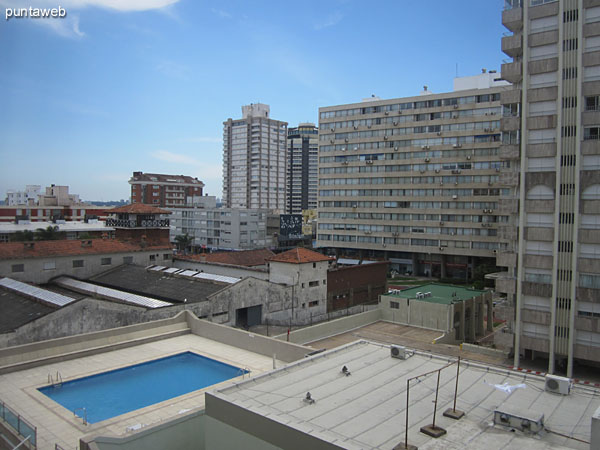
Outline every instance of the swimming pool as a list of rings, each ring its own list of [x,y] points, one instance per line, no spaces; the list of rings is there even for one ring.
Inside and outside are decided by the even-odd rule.
[[[171,356],[66,382],[59,386],[46,386],[37,390],[71,411],[77,411],[77,416],[83,416],[82,408],[85,408],[88,423],[94,423],[104,420],[210,386],[246,373],[248,371],[190,352],[185,352]]]

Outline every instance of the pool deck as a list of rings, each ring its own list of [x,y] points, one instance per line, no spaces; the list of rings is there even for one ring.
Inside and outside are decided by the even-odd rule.
[[[48,385],[48,378],[50,374],[55,378],[58,371],[61,375],[63,382],[187,351],[193,352],[237,367],[250,369],[252,375],[272,370],[273,366],[272,358],[221,343],[192,334],[180,336],[66,361],[49,364],[6,374],[0,376],[0,398],[12,409],[37,428],[38,449],[55,449],[55,443],[67,450],[79,446],[79,438],[90,433],[106,435],[128,435],[128,427],[135,427],[155,425],[165,420],[174,418],[181,414],[204,408],[204,391],[227,385],[231,380],[215,385],[100,422],[90,425],[84,425],[82,418],[74,417],[73,413],[39,392],[37,388]],[[278,367],[286,363],[277,360]]]

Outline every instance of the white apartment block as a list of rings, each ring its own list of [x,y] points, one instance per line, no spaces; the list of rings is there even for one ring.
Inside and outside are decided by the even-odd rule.
[[[26,185],[25,191],[11,190],[13,189],[7,191],[6,200],[6,205],[10,206],[25,205],[36,205],[38,200],[38,196],[41,190],[41,185]]]
[[[511,162],[502,156],[500,123],[502,112],[500,96],[506,85],[482,89],[470,89],[434,95],[425,89],[427,95],[387,100],[370,98],[360,103],[319,108],[319,173],[317,246],[327,248],[330,253],[385,258],[397,271],[423,275],[469,277],[476,266],[483,262],[494,264],[496,253],[507,248],[510,242],[499,234],[499,226],[513,220],[503,206],[514,198],[515,186],[506,183],[504,172],[511,169]]]
[[[504,115],[501,128],[507,144],[502,151],[513,172],[513,185],[520,188],[517,196],[505,205],[504,212],[514,217],[502,233],[513,240],[506,250],[498,254],[497,264],[508,269],[499,276],[496,284],[497,290],[507,295],[507,316],[514,339],[514,365],[519,366],[521,359],[548,358],[548,373],[560,372],[572,377],[574,361],[600,363],[600,173],[600,0],[510,0],[502,15],[503,25],[513,34],[502,38],[502,50],[514,60],[502,66],[502,77],[514,84],[513,88],[500,94]]]
[[[243,119],[229,119],[224,123],[223,142],[223,202],[225,207],[254,209],[265,208],[285,212],[287,163],[286,156],[287,123],[269,118],[270,109],[268,105],[258,103],[242,107]]]

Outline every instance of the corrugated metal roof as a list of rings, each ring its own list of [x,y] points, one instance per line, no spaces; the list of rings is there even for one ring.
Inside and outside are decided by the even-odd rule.
[[[41,301],[59,306],[63,306],[74,301],[76,299],[46,290],[9,278],[2,278],[0,281],[0,285],[10,290]]]
[[[85,282],[66,277],[60,277],[53,282],[63,287],[76,289],[76,290],[99,295],[107,298],[121,301],[132,304],[149,308],[155,308],[174,305],[171,303],[151,298],[125,292]]]
[[[202,272],[193,276],[194,278],[198,278],[226,283],[232,284],[236,283],[241,280],[238,278],[226,276],[211,274]]]
[[[176,273],[180,271],[181,271],[181,269],[173,267],[172,267],[165,269],[164,272],[167,273],[171,274]]]
[[[167,266],[163,266],[157,265],[159,266],[150,266],[149,265],[148,270],[157,271],[161,271],[165,269],[166,267]]]
[[[198,272],[193,270],[185,270],[181,272],[177,275],[187,276],[191,277],[197,274],[198,274]]]
[[[360,264],[360,260],[355,259],[339,258],[337,261],[338,264],[347,265],[356,265]]]

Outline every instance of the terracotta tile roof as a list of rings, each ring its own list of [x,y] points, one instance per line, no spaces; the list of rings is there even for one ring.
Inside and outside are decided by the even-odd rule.
[[[120,207],[107,210],[106,212],[111,214],[116,213],[146,214],[171,214],[172,212],[167,210],[155,207],[151,205],[140,203],[134,203]]]
[[[151,250],[167,250],[171,251],[171,245],[148,245],[144,247],[134,243],[119,241],[112,239],[92,239],[84,241],[92,243],[88,245],[83,245],[81,240],[56,240],[29,242],[18,242],[0,243],[0,259],[15,259],[36,258],[70,256],[98,254],[106,254],[132,252]],[[28,245],[34,245],[30,249]]]
[[[301,247],[297,247],[297,248],[278,254],[268,260],[272,261],[288,263],[294,263],[296,264],[336,260],[333,258],[323,255],[320,253]]]
[[[268,259],[269,259],[275,255],[270,249],[258,249],[257,250],[237,251],[212,253],[208,253],[203,255],[196,255],[180,256],[177,258],[198,261],[205,261],[211,263],[216,263],[251,267],[265,265]]]

